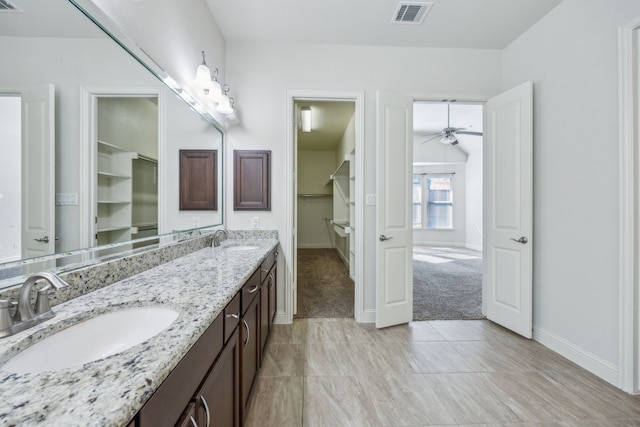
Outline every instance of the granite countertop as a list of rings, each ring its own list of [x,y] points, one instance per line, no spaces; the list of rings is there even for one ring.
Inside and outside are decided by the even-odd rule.
[[[20,351],[54,332],[65,328],[79,321],[122,308],[163,305],[178,310],[180,315],[169,327],[149,340],[113,356],[71,368],[34,374],[14,374],[0,370],[0,425],[125,426],[138,411],[185,354],[223,309],[266,256],[278,243],[277,239],[234,240],[229,238],[219,248],[205,248],[54,307],[55,317],[28,330],[0,340],[0,366]],[[237,251],[225,249],[236,244],[257,246],[257,249]]]

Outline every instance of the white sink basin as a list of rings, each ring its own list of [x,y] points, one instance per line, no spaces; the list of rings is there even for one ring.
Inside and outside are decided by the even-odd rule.
[[[124,351],[151,338],[172,324],[178,316],[178,312],[170,308],[160,307],[139,307],[125,309],[100,315],[60,331],[27,348],[8,361],[0,370],[17,373],[37,373],[47,371],[55,371],[101,359]]]
[[[258,249],[258,246],[248,245],[233,245],[229,246],[225,246],[226,250],[231,251],[246,251]]]

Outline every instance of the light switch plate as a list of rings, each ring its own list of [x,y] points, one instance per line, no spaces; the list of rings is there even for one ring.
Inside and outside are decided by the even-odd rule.
[[[259,222],[259,217],[252,217],[251,220],[251,228],[254,229],[258,229],[260,225],[259,226],[260,220]]]
[[[366,197],[366,205],[376,205],[376,194],[367,194]]]
[[[78,204],[78,194],[76,193],[56,193],[56,205],[61,206],[77,206]]]

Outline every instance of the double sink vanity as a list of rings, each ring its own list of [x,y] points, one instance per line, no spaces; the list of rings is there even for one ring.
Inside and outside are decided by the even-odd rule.
[[[270,236],[265,238],[226,239],[217,247],[208,246],[155,267],[54,306],[55,317],[30,328],[0,340],[0,425],[129,426],[240,426],[244,422],[254,383],[276,310],[276,237]]]

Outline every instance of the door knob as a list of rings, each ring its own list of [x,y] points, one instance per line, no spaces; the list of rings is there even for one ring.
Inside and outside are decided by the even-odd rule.
[[[383,234],[381,234],[379,238],[380,241],[384,241],[392,239],[392,237],[387,237]]]
[[[518,243],[525,244],[529,241],[528,240],[526,237],[523,236],[518,239],[517,240],[512,238],[510,239]]]
[[[49,237],[47,236],[42,237],[44,238],[40,238],[34,239],[35,241],[43,243],[49,243]]]

